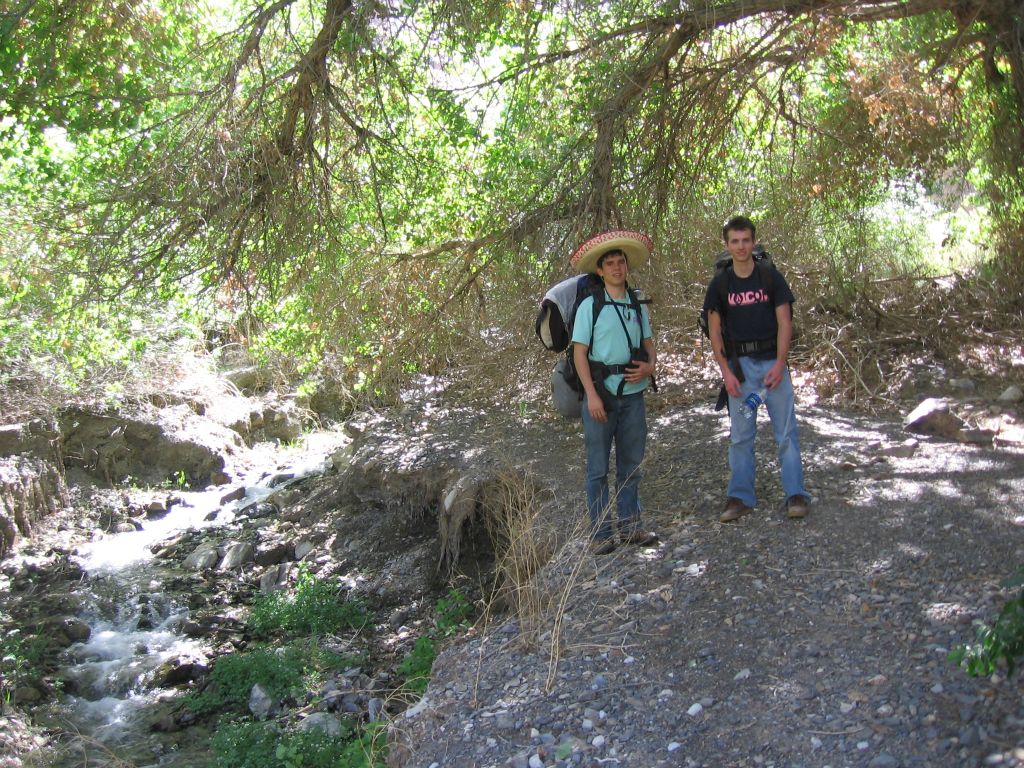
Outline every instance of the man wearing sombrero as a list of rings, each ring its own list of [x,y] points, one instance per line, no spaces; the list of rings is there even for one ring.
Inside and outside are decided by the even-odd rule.
[[[646,546],[657,541],[656,535],[641,529],[639,487],[647,433],[644,393],[654,374],[656,359],[649,316],[645,307],[630,294],[627,283],[628,270],[646,265],[654,245],[647,235],[634,231],[612,230],[589,239],[577,248],[569,261],[579,272],[596,274],[604,284],[604,299],[596,313],[593,295],[583,300],[575,313],[572,336],[574,365],[585,393],[582,414],[586,452],[586,493],[595,553],[604,554],[614,551],[615,545],[608,479],[609,459],[613,441],[616,448],[616,491],[619,535],[624,542]]]

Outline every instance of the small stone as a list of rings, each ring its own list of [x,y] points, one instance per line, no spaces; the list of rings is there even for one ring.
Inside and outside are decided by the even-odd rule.
[[[734,681],[740,681],[748,679],[752,674],[750,668],[744,668],[733,677]]]
[[[673,752],[677,750],[682,746],[679,742],[673,741],[668,744],[667,749],[668,752]]]
[[[1012,385],[1008,387],[999,395],[998,400],[1001,402],[1008,402],[1015,403],[1024,400],[1024,392],[1019,387]]]
[[[843,702],[840,706],[840,710],[842,714],[848,714],[856,708],[856,703],[852,702]]]
[[[670,698],[675,695],[671,689],[665,688],[658,693],[658,699],[665,699]]]
[[[811,744],[812,748],[816,750],[822,748],[823,744],[822,740],[816,736],[811,737]]]
[[[603,748],[606,742],[605,736],[601,735],[597,735],[592,739],[591,743],[594,748],[599,749]]]
[[[868,768],[898,768],[899,764],[899,761],[889,753],[883,752],[872,758],[868,765]]]
[[[528,763],[529,768],[544,768],[544,761],[538,754],[534,754],[530,756]]]
[[[697,717],[704,711],[704,707],[698,702],[693,704],[687,711],[687,714],[692,717]]]

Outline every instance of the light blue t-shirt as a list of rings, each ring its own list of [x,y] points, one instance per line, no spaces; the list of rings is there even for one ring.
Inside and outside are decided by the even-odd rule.
[[[593,320],[594,298],[589,296],[581,302],[574,320],[572,342],[588,345],[590,358],[608,365],[627,365],[630,361],[630,348],[640,348],[642,339],[653,336],[646,306],[641,305],[639,317],[627,298],[621,301],[613,301],[605,291],[606,304],[594,324]],[[649,384],[649,378],[641,382],[625,383],[623,394],[641,393]],[[624,374],[613,374],[605,378],[605,385],[610,392],[616,393]],[[627,342],[626,332],[630,338]]]

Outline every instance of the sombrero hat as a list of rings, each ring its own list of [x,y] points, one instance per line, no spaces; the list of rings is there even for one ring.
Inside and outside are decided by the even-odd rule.
[[[627,230],[610,230],[592,237],[583,243],[575,250],[570,258],[570,265],[580,272],[594,272],[597,267],[597,261],[604,254],[613,250],[620,250],[625,252],[630,270],[645,266],[654,248],[652,238],[640,232]]]

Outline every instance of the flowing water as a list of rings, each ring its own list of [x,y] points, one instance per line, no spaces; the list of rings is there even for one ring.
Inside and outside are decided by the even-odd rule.
[[[275,489],[257,483],[245,484],[245,498],[222,506],[226,488],[178,494],[181,500],[162,519],[145,521],[143,530],[112,535],[79,548],[75,556],[87,576],[72,588],[83,608],[80,618],[92,628],[90,638],[69,648],[62,678],[68,681],[69,694],[44,719],[48,726],[66,733],[67,746],[51,755],[51,765],[61,768],[89,766],[194,766],[206,762],[195,755],[166,747],[167,739],[149,730],[160,704],[173,701],[181,695],[178,691],[151,687],[160,666],[177,661],[207,664],[211,648],[202,642],[188,638],[180,631],[189,616],[189,591],[180,587],[184,574],[153,557],[155,546],[181,532],[231,524],[237,510],[265,497]],[[299,479],[324,472],[326,451],[310,455],[275,475]],[[249,477],[267,478],[267,471],[253,471]]]

